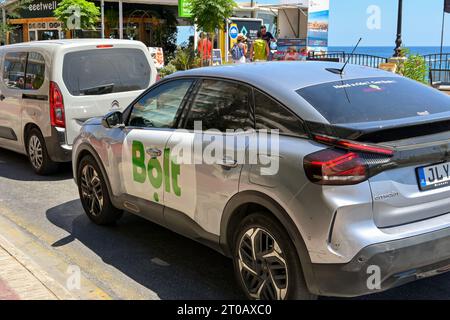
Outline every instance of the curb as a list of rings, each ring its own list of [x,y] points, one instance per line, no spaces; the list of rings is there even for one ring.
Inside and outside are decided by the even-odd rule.
[[[63,286],[57,282],[52,278],[40,267],[32,260],[2,236],[0,234],[0,246],[9,254],[19,263],[31,273],[43,286],[59,300],[75,300],[75,297]]]

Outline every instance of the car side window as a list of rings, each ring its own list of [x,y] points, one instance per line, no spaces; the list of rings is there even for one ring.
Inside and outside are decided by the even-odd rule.
[[[286,134],[299,136],[303,136],[306,134],[302,123],[297,116],[280,104],[265,94],[257,90],[254,90],[255,108],[256,129],[276,130],[278,129],[281,134]]]
[[[222,131],[242,129],[247,130],[254,127],[254,122],[251,116],[250,105],[251,89],[241,84],[228,81],[212,80],[203,80],[197,93],[192,102],[191,108],[187,120],[186,129],[194,130],[195,122],[202,122],[202,130],[215,129]]]
[[[34,52],[30,52],[28,55],[28,59],[26,67],[26,74],[25,89],[30,90],[35,90],[39,89],[42,85],[44,81],[45,77],[45,62],[44,58],[40,53]]]
[[[26,65],[27,53],[25,52],[10,52],[5,55],[3,71],[3,80],[7,87],[13,89],[23,89],[25,84],[25,69]]]
[[[147,128],[173,128],[175,125],[177,115],[179,110],[186,95],[194,80],[190,79],[182,79],[168,82],[159,86],[145,94],[138,102],[133,105],[129,119],[129,126]]]

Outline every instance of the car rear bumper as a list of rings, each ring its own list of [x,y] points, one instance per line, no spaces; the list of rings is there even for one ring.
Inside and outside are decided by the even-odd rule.
[[[50,137],[46,137],[45,140],[48,153],[52,161],[57,162],[70,162],[72,153],[72,146],[66,145],[66,140],[65,129],[61,128],[52,127],[52,133]]]
[[[313,264],[312,266],[318,292],[313,292],[320,295],[350,297],[376,293],[416,280],[450,271],[450,228],[446,228],[437,231],[403,239],[368,246],[359,252],[351,262],[344,264]],[[376,278],[376,271],[379,270],[381,282],[377,287]]]

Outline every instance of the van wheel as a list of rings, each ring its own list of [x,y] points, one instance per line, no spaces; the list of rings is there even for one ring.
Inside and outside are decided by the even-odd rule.
[[[77,172],[77,177],[79,193],[83,208],[90,220],[99,225],[108,225],[113,224],[122,217],[123,211],[115,208],[110,199],[105,180],[97,163],[93,157],[87,154],[80,162]]]
[[[316,298],[308,290],[303,274],[302,269],[295,247],[283,227],[274,219],[266,213],[262,212],[249,215],[243,220],[237,229],[233,256],[235,272],[239,284],[248,298],[254,300],[310,300]]]
[[[53,173],[57,171],[58,167],[58,163],[52,161],[48,154],[46,146],[45,141],[41,133],[37,128],[33,128],[27,135],[27,151],[28,157],[33,169],[37,174],[42,175],[48,175]]]

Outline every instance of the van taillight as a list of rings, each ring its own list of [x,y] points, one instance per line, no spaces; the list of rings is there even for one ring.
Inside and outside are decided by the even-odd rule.
[[[58,86],[55,82],[50,82],[49,98],[50,106],[50,113],[51,125],[55,127],[60,127],[65,128],[65,115],[63,97],[61,92]]]
[[[326,149],[310,154],[304,158],[304,169],[306,174],[310,181],[322,185],[351,185],[360,183],[368,179],[368,167],[365,163],[364,159],[357,153],[338,149]]]

